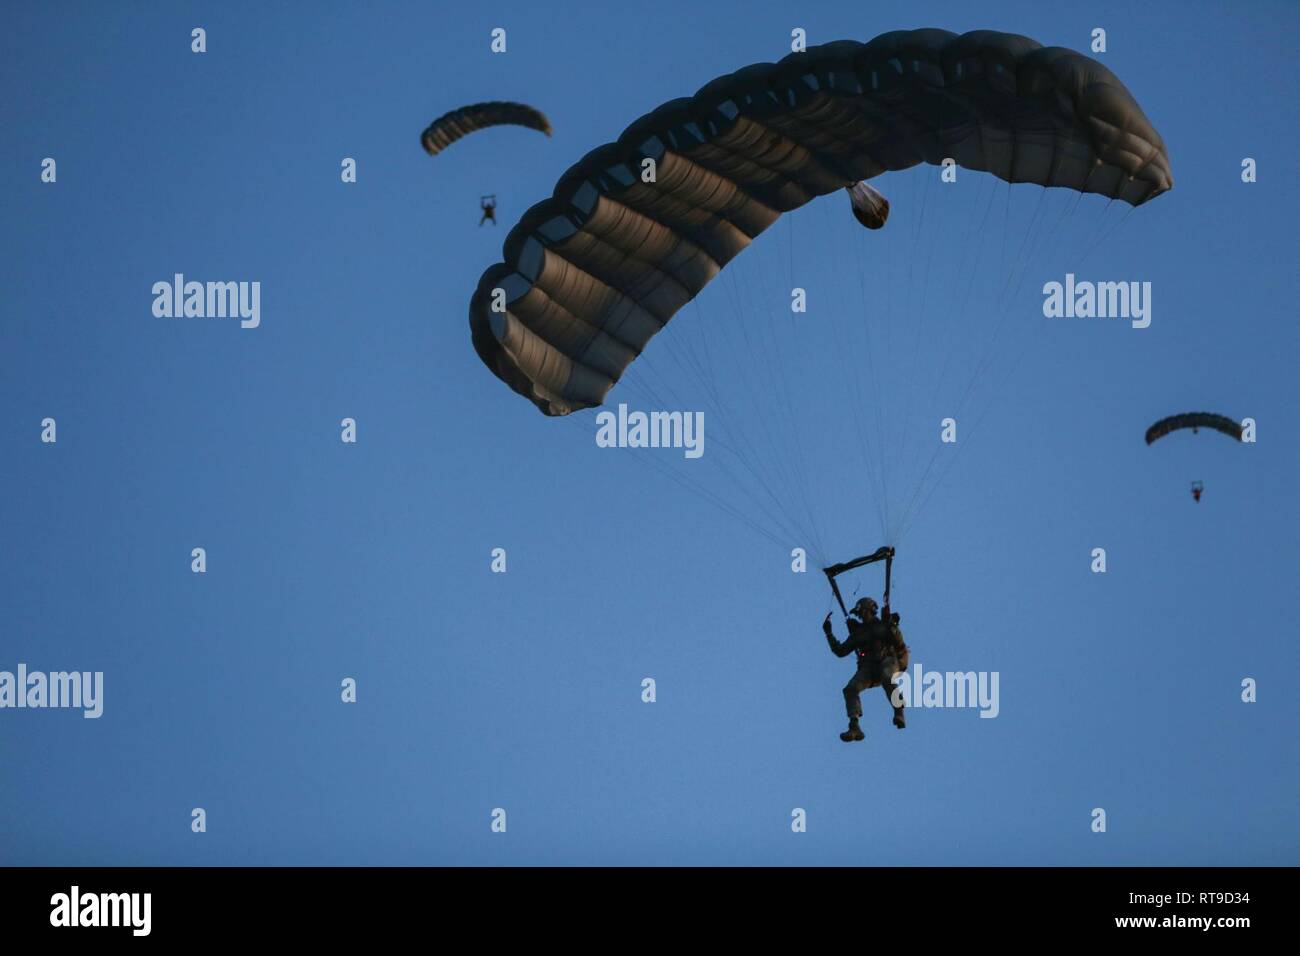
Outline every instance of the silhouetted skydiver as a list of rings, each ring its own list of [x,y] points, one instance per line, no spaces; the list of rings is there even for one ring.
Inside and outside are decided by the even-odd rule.
[[[489,221],[496,226],[495,212],[496,206],[495,195],[481,197],[481,204],[482,216],[479,224],[480,228],[484,223]]]
[[[845,641],[841,642],[834,636],[829,613],[823,623],[823,630],[831,650],[838,657],[844,657],[851,653],[857,654],[857,670],[843,690],[849,724],[848,729],[839,736],[845,742],[862,740],[865,736],[858,723],[862,713],[860,695],[863,690],[878,686],[883,688],[893,708],[893,675],[907,670],[909,653],[897,624],[898,616],[892,613],[888,625],[877,617],[877,604],[871,597],[865,597],[858,601],[846,621],[849,633]],[[906,726],[902,707],[894,707],[893,724],[901,730]]]

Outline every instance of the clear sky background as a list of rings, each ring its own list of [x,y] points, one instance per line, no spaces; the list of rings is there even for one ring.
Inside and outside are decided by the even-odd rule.
[[[5,4],[1,31],[0,256],[0,669],[104,671],[105,713],[0,710],[0,862],[19,864],[1294,864],[1300,861],[1296,675],[1297,467],[1296,157],[1298,8],[1293,3],[747,3],[547,4]],[[900,547],[896,600],[913,654],[927,669],[999,672],[1001,714],[914,709],[900,734],[878,690],[865,695],[867,741],[847,747],[837,739],[850,664],[828,654],[817,627],[830,602],[821,574],[792,575],[784,550],[626,453],[595,448],[591,427],[545,419],[485,370],[469,344],[467,300],[512,223],[586,152],[656,105],[750,62],[780,59],[796,26],[814,43],[924,26],[1012,31],[1086,52],[1092,27],[1109,31],[1104,62],[1122,78],[1167,141],[1177,186],[1131,215],[1079,273],[1154,283],[1153,326],[1042,320],[1038,287],[1065,267],[1030,274],[1013,309],[1036,338]],[[807,270],[814,296],[860,280],[822,256],[849,219],[843,197],[828,197],[786,217],[735,268]],[[173,276],[262,282],[262,324],[153,318],[151,285]],[[550,115],[553,139],[520,129],[488,130],[430,160],[417,144],[424,123],[455,106],[487,99],[525,99]],[[1142,430],[1163,415],[1203,408],[1259,422],[1256,445],[1184,434],[1147,449]],[[816,501],[840,560],[877,547],[874,502]],[[883,256],[875,280],[907,282],[909,194],[928,168],[899,176],[893,221],[870,238]],[[939,258],[931,308],[989,309],[960,295]],[[699,317],[734,320],[718,282],[698,298]],[[476,227],[479,194],[497,194],[502,227]],[[845,475],[845,460],[818,452],[818,473]],[[493,57],[488,32],[506,27],[510,52]],[[359,443],[339,442],[341,418],[359,421]],[[339,703],[342,678],[359,681],[359,703]],[[1259,160],[1259,183],[1239,182],[1244,156]],[[493,547],[508,549],[508,573],[488,572]],[[190,53],[192,27],[206,27],[209,53]],[[1109,572],[1089,573],[1092,548],[1107,548]],[[358,160],[359,183],[340,183],[342,158]],[[58,444],[39,442],[44,417],[58,419]],[[58,184],[38,180],[45,156],[58,159]],[[207,549],[208,573],[190,573],[191,548]],[[1240,703],[1243,678],[1259,681],[1259,703]],[[207,809],[208,833],[190,832],[191,808]],[[1093,807],[1108,811],[1108,833],[1089,831]],[[489,832],[494,807],[508,811],[508,833]],[[794,807],[808,811],[808,833],[790,833]],[[643,678],[657,680],[657,703],[640,702]],[[1207,482],[1199,507],[1187,493],[1191,478]]]

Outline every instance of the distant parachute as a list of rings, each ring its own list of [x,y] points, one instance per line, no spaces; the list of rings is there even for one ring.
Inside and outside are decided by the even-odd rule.
[[[716,78],[691,97],[669,101],[630,125],[616,141],[594,149],[562,175],[551,197],[530,208],[504,240],[503,260],[483,273],[468,309],[474,347],[489,370],[548,415],[561,416],[599,404],[655,334],[778,217],[821,196],[849,187],[854,215],[869,229],[883,226],[889,205],[877,191],[857,185],[882,173],[952,158],[960,167],[988,172],[1007,183],[1026,182],[1106,196],[1136,206],[1170,189],[1174,185],[1164,142],[1129,92],[1107,67],[1081,54],[1012,34],[980,30],[959,36],[936,28],[883,34],[867,43],[837,41]],[[492,309],[497,288],[504,290],[505,311]]]
[[[473,132],[496,125],[520,125],[539,131],[550,137],[552,129],[547,117],[533,107],[518,103],[494,101],[466,106],[445,114],[432,122],[422,133],[421,140],[424,149],[430,155],[436,155],[452,143]]]
[[[1211,429],[1225,434],[1239,441],[1242,439],[1243,428],[1241,424],[1223,415],[1201,412],[1180,414],[1163,419],[1155,423],[1146,431],[1145,440],[1148,445],[1176,430],[1191,428],[1195,431],[1201,428]]]

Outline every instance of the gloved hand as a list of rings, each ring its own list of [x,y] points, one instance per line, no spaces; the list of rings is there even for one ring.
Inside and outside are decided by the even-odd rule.
[[[833,629],[830,620],[833,612],[828,612],[823,622],[822,629],[827,636],[831,636],[833,633]]]

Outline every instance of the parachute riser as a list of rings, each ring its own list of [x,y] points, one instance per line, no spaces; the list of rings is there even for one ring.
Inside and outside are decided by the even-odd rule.
[[[889,621],[890,609],[890,596],[892,573],[892,561],[895,554],[894,548],[884,545],[874,553],[822,569],[827,577],[835,597],[845,617],[849,616],[835,577],[847,571],[883,560],[885,564],[885,584],[883,598],[883,609],[882,620]]]

